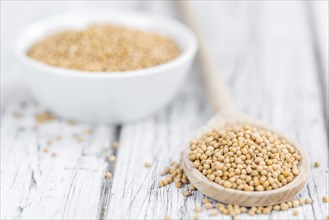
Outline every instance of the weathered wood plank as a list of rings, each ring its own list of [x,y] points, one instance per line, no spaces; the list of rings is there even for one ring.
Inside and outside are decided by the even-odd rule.
[[[302,193],[302,197],[310,196],[315,202],[310,206],[305,206],[298,208],[301,218],[308,219],[316,218],[321,219],[328,215],[327,206],[320,201],[322,196],[329,193],[327,187],[328,172],[327,141],[322,110],[321,96],[316,71],[311,40],[304,3],[296,2],[281,3],[277,2],[246,2],[242,3],[214,2],[193,2],[200,13],[202,21],[225,78],[231,87],[238,109],[263,120],[285,132],[303,144],[308,152],[312,162],[319,161],[322,165],[320,169],[314,169],[308,188]],[[128,126],[123,126],[119,156],[113,188],[113,193],[107,218],[163,218],[166,214],[174,218],[192,218],[195,204],[199,204],[203,196],[198,193],[187,199],[183,197],[182,190],[178,190],[171,186],[164,189],[157,189],[156,184],[159,179],[157,175],[170,159],[177,159],[179,151],[183,148],[195,129],[210,116],[201,112],[199,105],[208,108],[202,97],[191,94],[200,84],[193,84],[188,81],[184,91],[185,100],[180,97],[163,113],[161,118],[172,118],[175,114],[175,121],[165,121],[158,124],[152,120]],[[283,219],[292,218],[292,210],[270,214],[269,219]],[[149,169],[143,168],[143,161],[152,161],[153,167]],[[253,217],[253,219],[263,219],[269,217],[263,215]],[[243,215],[240,217],[250,219],[250,216]],[[169,135],[179,132],[179,136]],[[209,218],[206,214],[201,217]]]
[[[21,87],[9,87],[1,91],[1,219],[33,219],[37,218],[68,219],[136,218],[163,219],[167,214],[173,218],[193,219],[195,205],[201,203],[203,196],[199,191],[188,198],[182,196],[183,189],[179,190],[172,186],[158,189],[157,184],[160,172],[170,161],[179,159],[179,154],[195,130],[209,119],[211,114],[199,77],[196,75],[198,68],[196,65],[177,98],[165,109],[147,120],[131,124],[123,125],[121,129],[112,126],[79,124],[72,126],[61,120],[42,125],[36,133],[31,130],[34,125],[33,115],[37,112],[42,111],[42,107],[33,105],[28,93]],[[321,167],[317,169],[312,168],[312,177],[306,190],[302,193],[302,197],[310,196],[314,201],[313,205],[299,208],[300,218],[309,219],[322,219],[328,215],[328,204],[321,203],[321,197],[328,194],[328,144],[321,92],[314,53],[305,2],[206,2],[193,2],[206,32],[223,75],[230,86],[238,109],[261,119],[289,134],[303,144],[308,152],[311,162],[320,161]],[[154,3],[114,2],[115,5],[133,7],[179,17],[172,2],[161,1]],[[118,138],[120,142],[116,165],[111,165],[104,160],[112,153],[112,149],[102,150],[105,144],[109,145]],[[81,134],[89,127],[94,127],[92,135],[82,134],[86,141],[79,143],[71,136],[75,133]],[[292,219],[292,211],[270,214],[269,219]],[[49,153],[41,152],[49,138],[53,140]],[[105,170],[115,171],[113,180],[104,179]],[[11,114],[16,111],[24,113],[23,119],[16,119]],[[20,104],[23,100],[28,102],[27,108],[21,109]],[[147,161],[154,165],[146,170],[143,165]],[[62,135],[63,141],[54,141],[55,135]],[[107,7],[112,4],[99,2],[99,7]],[[263,219],[269,216],[254,216],[253,219]],[[59,156],[52,158],[50,154],[55,151]],[[218,215],[216,218],[230,219],[230,217]],[[201,217],[208,218],[208,214],[203,213]],[[251,219],[245,215],[240,218]]]
[[[1,218],[6,219],[18,218],[25,219],[41,217],[54,219],[63,218],[67,219],[78,218],[89,219],[97,217],[99,203],[100,191],[106,166],[105,158],[110,152],[103,151],[103,145],[110,144],[113,131],[113,127],[99,126],[94,129],[92,135],[85,132],[91,125],[79,124],[73,126],[65,122],[58,120],[40,125],[37,131],[33,131],[35,113],[42,111],[42,107],[32,105],[25,95],[25,90],[19,89],[15,91],[3,91],[4,95],[10,94],[13,102],[6,104],[5,109],[2,115],[1,130]],[[73,134],[78,134],[86,140],[78,143]],[[23,114],[22,118],[14,118],[11,112],[19,112]],[[28,102],[27,106],[23,109],[19,108],[21,102]],[[56,136],[62,136],[62,141],[56,141]],[[46,147],[50,150],[46,153],[42,152]],[[49,139],[53,143],[47,146]],[[56,153],[57,157],[52,157],[52,153]]]

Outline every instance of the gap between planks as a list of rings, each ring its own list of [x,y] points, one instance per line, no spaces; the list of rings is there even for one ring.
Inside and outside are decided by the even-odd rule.
[[[100,194],[100,198],[99,205],[98,215],[97,219],[102,220],[103,220],[107,213],[111,196],[111,191],[113,182],[114,174],[115,176],[115,171],[116,159],[113,163],[108,160],[108,156],[105,156],[105,161],[107,165],[105,172],[109,172],[112,174],[112,178],[106,178],[104,172],[102,183]],[[112,141],[110,144],[111,155],[115,156],[117,158],[118,151],[118,147],[114,147],[114,143],[118,143],[120,146],[120,143],[121,125],[119,125],[115,127],[115,129]]]

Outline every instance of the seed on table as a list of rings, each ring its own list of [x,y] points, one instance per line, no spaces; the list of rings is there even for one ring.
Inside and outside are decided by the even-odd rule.
[[[213,216],[215,216],[217,214],[217,210],[215,209],[211,209],[210,211],[210,215]]]
[[[311,204],[312,203],[312,199],[309,197],[308,196],[305,200],[305,204]]]
[[[206,209],[211,209],[213,207],[211,203],[209,203],[209,202],[205,204]]]
[[[112,173],[108,171],[105,173],[105,178],[109,179],[112,178]]]
[[[200,206],[198,206],[195,208],[195,212],[198,213],[202,212],[202,207]]]
[[[273,210],[278,211],[281,209],[280,206],[281,205],[274,205]]]
[[[304,205],[304,200],[302,198],[298,198],[299,204],[300,205]]]
[[[195,191],[196,189],[197,188],[193,185],[191,184],[190,183],[189,188],[191,191]]]
[[[112,143],[112,147],[115,149],[117,149],[119,146],[119,142],[115,141]]]
[[[195,214],[194,216],[194,220],[199,220],[200,219],[199,214]]]
[[[175,183],[176,187],[177,188],[181,188],[182,186],[182,182],[178,181]]]
[[[314,164],[314,168],[315,166],[316,168],[320,167],[320,163],[319,162],[315,162]]]
[[[112,163],[116,160],[116,157],[113,155],[112,155],[110,156],[109,156],[108,160],[111,164]]]
[[[183,192],[183,195],[186,197],[190,196],[190,192],[186,190],[186,191]]]
[[[288,206],[286,203],[282,203],[281,202],[280,207],[282,211],[288,210],[289,207]]]
[[[323,203],[328,203],[328,196],[323,196],[322,199]]]
[[[49,152],[49,150],[46,146],[44,149],[43,147],[43,152],[45,153]]]
[[[297,208],[299,205],[299,201],[298,200],[294,200],[292,205],[293,205],[294,208]]]
[[[152,167],[152,164],[148,162],[145,162],[144,165],[145,168],[149,168]]]
[[[210,203],[209,199],[207,197],[203,199],[203,203],[205,204]]]
[[[298,216],[299,213],[298,210],[294,210],[293,213],[294,216]]]

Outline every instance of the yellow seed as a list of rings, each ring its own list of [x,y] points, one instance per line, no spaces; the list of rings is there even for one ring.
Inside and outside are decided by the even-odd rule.
[[[200,219],[199,214],[195,214],[194,216],[194,220],[199,220]]]
[[[201,206],[197,206],[195,209],[196,214],[197,213],[201,213],[202,211],[202,207]]]
[[[113,155],[112,155],[110,156],[109,156],[108,160],[111,164],[112,163],[116,160],[116,157]]]
[[[209,202],[205,204],[206,209],[211,209],[213,207],[211,203],[209,203]]]
[[[282,211],[288,210],[289,207],[288,206],[286,203],[282,203],[281,205],[280,203],[280,207]]]
[[[46,146],[44,149],[43,147],[43,152],[45,153],[49,152],[49,150]]]
[[[190,196],[190,192],[186,190],[186,191],[183,192],[183,195],[186,197]]]
[[[320,163],[319,162],[315,162],[314,164],[314,168],[315,166],[316,168],[320,167]]]
[[[105,173],[105,178],[109,179],[112,178],[112,173],[108,171]]]
[[[273,210],[278,211],[281,209],[280,206],[281,205],[274,205]]]
[[[309,197],[308,196],[305,200],[305,204],[311,204],[312,203],[312,199]]]
[[[210,211],[210,215],[213,216],[215,216],[217,214],[217,210],[215,209],[211,209]]]
[[[292,205],[293,205],[294,208],[297,208],[299,205],[299,200],[294,200]]]
[[[323,196],[322,199],[323,203],[328,203],[328,196]]]
[[[152,167],[152,164],[148,162],[145,162],[144,165],[145,168],[149,168]]]
[[[196,187],[194,185],[190,184],[189,186],[189,190],[194,191],[196,190]]]
[[[166,220],[170,220],[171,219],[169,215],[166,215],[164,219]]]
[[[119,146],[119,142],[116,141],[112,143],[112,147],[115,149],[117,149]]]
[[[293,213],[294,216],[298,216],[299,213],[298,210],[294,210]]]

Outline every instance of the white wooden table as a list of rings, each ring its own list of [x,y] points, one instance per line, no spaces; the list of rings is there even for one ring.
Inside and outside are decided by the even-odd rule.
[[[167,107],[148,119],[131,124],[113,125],[71,124],[59,119],[52,122],[41,124],[35,129],[34,114],[44,111],[43,107],[36,104],[28,90],[21,84],[2,82],[1,99],[1,219],[164,219],[166,215],[174,219],[191,219],[194,215],[194,209],[204,197],[199,191],[186,199],[182,194],[183,190],[172,186],[161,188],[157,187],[161,171],[170,161],[179,159],[180,153],[195,130],[209,119],[212,115],[201,81],[198,75],[199,68],[196,64],[175,100]],[[291,136],[304,146],[312,164],[316,161],[320,161],[320,168],[311,168],[312,173],[307,187],[301,194],[302,199],[308,196],[314,199],[312,205],[298,207],[299,217],[293,217],[292,210],[257,216],[241,215],[239,219],[326,219],[328,215],[328,204],[320,202],[323,195],[328,195],[328,69],[328,2],[259,2],[236,2],[215,1],[206,3],[193,2],[213,50],[225,80],[229,85],[237,107],[241,111],[263,120]],[[153,11],[179,18],[174,2],[129,2],[128,7]],[[112,153],[118,158],[112,165],[106,160]],[[113,179],[104,179],[105,171],[112,171]],[[79,142],[73,137],[78,133],[85,141]],[[144,162],[152,162],[152,168],[144,168]],[[232,219],[228,216],[218,215],[211,218]],[[112,142],[119,142],[118,151],[112,147]],[[209,218],[208,212],[203,212],[201,218]],[[49,148],[49,152],[44,152],[45,147]],[[61,136],[63,140],[57,140],[57,136]],[[92,129],[91,134],[85,131]],[[51,139],[51,145],[46,144]]]

